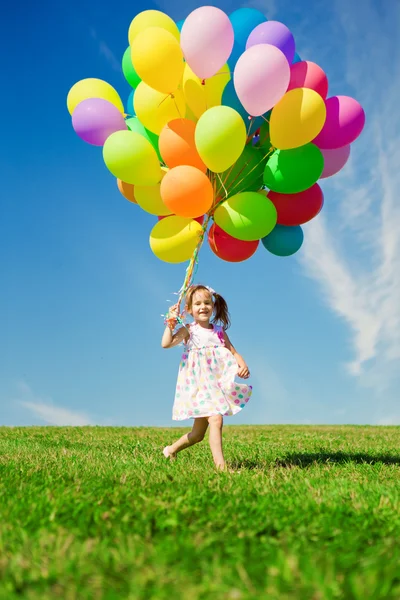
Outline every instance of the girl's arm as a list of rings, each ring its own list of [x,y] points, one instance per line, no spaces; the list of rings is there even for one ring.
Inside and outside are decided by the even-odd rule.
[[[173,331],[167,326],[162,337],[161,346],[166,349],[171,348],[179,344],[183,341],[187,341],[189,335],[185,327],[181,327],[177,332],[173,333]]]
[[[248,367],[242,356],[238,353],[234,347],[225,331],[223,330],[224,339],[226,348],[232,353],[238,364],[238,376],[244,379],[249,378],[250,374]]]

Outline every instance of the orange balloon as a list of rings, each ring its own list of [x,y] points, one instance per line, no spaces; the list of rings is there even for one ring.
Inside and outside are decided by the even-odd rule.
[[[173,214],[183,217],[195,218],[205,214],[211,207],[213,203],[213,187],[208,177],[200,170],[192,166],[183,165],[170,169],[161,182],[161,197],[165,205],[170,209]]]
[[[197,152],[195,141],[195,134],[196,124],[191,120],[182,118],[170,121],[163,129],[160,134],[158,142],[161,155],[165,163],[171,168],[182,165],[187,165],[195,167],[206,174],[207,168]]]
[[[137,202],[134,196],[134,186],[135,185],[124,182],[117,178],[117,182],[118,188],[120,192],[126,199],[135,204],[137,204]]]

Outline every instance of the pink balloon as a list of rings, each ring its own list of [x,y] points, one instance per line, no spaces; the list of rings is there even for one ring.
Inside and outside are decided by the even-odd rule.
[[[299,88],[305,88],[312,89],[318,93],[322,98],[326,98],[328,91],[328,80],[326,75],[322,69],[316,63],[309,61],[302,61],[291,65],[291,75],[288,90]]]
[[[359,103],[353,98],[346,96],[334,96],[325,101],[327,112],[326,120],[323,129],[312,142],[321,149],[337,149],[352,143],[361,133],[365,124],[365,114],[363,109]]]
[[[259,44],[249,48],[242,54],[237,63],[234,72],[234,86],[240,101],[250,116],[255,117],[260,116],[269,110],[282,98],[286,91],[290,80],[290,66],[284,54],[275,46],[268,44]]]
[[[194,73],[201,79],[206,79],[211,77],[216,74],[227,61],[232,51],[234,40],[234,33],[233,28],[228,16],[221,10],[212,6],[204,6],[193,11],[186,19],[182,28],[180,41],[182,50],[186,61]]]
[[[324,169],[320,178],[326,178],[334,175],[340,171],[344,167],[348,160],[350,155],[350,145],[347,145],[340,148],[334,149],[322,149],[321,152],[323,156],[324,160]]]

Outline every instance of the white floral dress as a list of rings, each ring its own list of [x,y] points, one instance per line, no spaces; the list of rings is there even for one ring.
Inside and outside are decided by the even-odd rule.
[[[180,365],[173,409],[173,420],[183,420],[193,418],[206,417],[219,414],[227,417],[235,414],[245,407],[252,393],[252,386],[235,382],[238,368],[237,362],[232,354],[225,346],[223,331],[222,327],[214,325],[210,330],[193,322],[189,327],[190,336],[185,346]]]

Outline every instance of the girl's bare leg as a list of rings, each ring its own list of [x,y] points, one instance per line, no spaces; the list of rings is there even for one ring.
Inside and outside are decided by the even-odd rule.
[[[207,418],[210,426],[209,441],[210,446],[214,462],[217,469],[224,470],[225,468],[225,461],[223,453],[222,444],[222,435],[223,419],[222,415],[214,415]]]
[[[204,417],[196,418],[195,417],[193,426],[192,431],[184,435],[172,445],[167,447],[168,454],[171,458],[175,458],[176,454],[184,449],[202,441],[203,440],[208,427],[208,418]]]

